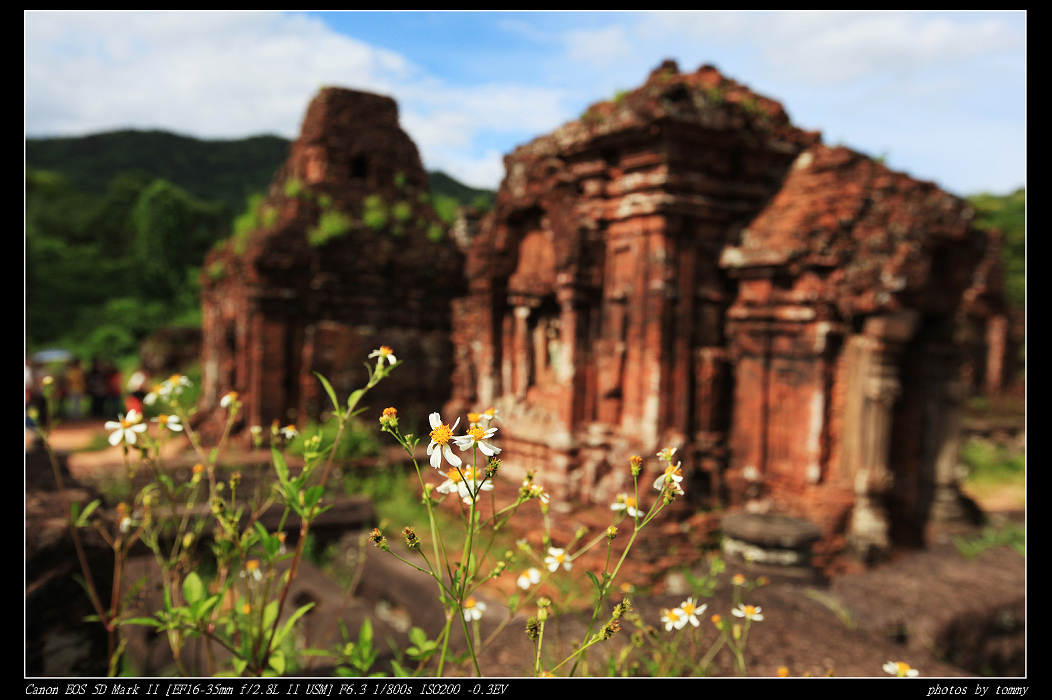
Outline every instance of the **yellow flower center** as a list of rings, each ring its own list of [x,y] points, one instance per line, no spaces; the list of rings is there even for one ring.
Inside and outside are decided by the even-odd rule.
[[[440,445],[446,445],[452,437],[452,430],[446,425],[440,425],[430,432],[431,439],[436,443]]]
[[[199,474],[203,472],[205,468],[203,464],[198,463],[193,466],[192,470],[194,474]]]
[[[682,609],[685,615],[689,616],[693,614],[695,610],[695,606],[690,602],[686,602],[682,605]]]
[[[563,563],[565,560],[565,555],[564,553],[560,553],[556,555],[555,554],[555,558],[558,563]]]
[[[388,346],[381,346],[379,350],[381,357],[385,357],[393,354],[393,350]]]
[[[169,416],[164,414],[160,414],[157,418],[159,425],[167,425],[169,421]]]
[[[477,603],[476,599],[472,596],[467,597],[464,602],[464,607],[468,609],[475,608]]]
[[[393,407],[389,407],[384,409],[383,416],[389,418],[397,416],[397,409]]]
[[[450,469],[447,473],[448,479],[454,483],[458,483],[463,480],[462,473],[455,469]]]
[[[906,663],[902,662],[896,662],[896,669],[899,674],[904,674],[910,670],[910,666]]]
[[[485,415],[490,418],[494,418],[496,413],[496,409],[491,407],[485,411]]]
[[[258,569],[260,564],[259,560],[253,559],[247,561],[245,565],[247,570],[250,572],[254,571]]]
[[[468,436],[469,435],[477,442],[481,441],[485,435],[485,430],[478,426],[472,426],[467,432]]]
[[[756,608],[751,605],[745,605],[744,608],[744,612],[746,616],[753,616],[756,612]]]
[[[624,501],[625,505],[630,508],[635,508],[637,503],[636,498],[631,496],[625,496]]]
[[[474,412],[468,412],[467,416],[469,423],[478,423],[481,418],[481,414]]]
[[[665,469],[665,477],[674,477],[681,476],[681,471],[679,467],[670,465]]]
[[[178,374],[174,374],[170,376],[169,381],[172,384],[179,384],[181,380],[182,376],[182,375]]]

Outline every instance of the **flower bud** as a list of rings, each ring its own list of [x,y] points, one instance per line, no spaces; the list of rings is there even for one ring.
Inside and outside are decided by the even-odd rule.
[[[382,534],[378,528],[374,528],[370,533],[369,539],[378,548],[385,552],[389,551],[389,546],[386,539]]]

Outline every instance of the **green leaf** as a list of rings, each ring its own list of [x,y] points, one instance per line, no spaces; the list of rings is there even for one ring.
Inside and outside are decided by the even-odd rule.
[[[268,603],[264,609],[263,622],[263,629],[268,629],[273,626],[275,619],[276,621],[278,610],[278,600],[273,600]]]
[[[100,505],[101,501],[100,499],[95,499],[87,505],[82,513],[78,514],[79,504],[75,502],[72,504],[73,508],[73,513],[76,527],[84,527],[88,525],[88,519],[94,510]]]
[[[358,641],[358,645],[363,645],[366,647],[371,648],[373,639],[373,629],[369,618],[365,618],[360,629]]]
[[[274,645],[278,645],[288,634],[292,629],[295,622],[313,607],[315,603],[308,603],[295,611],[276,634],[274,638]]]
[[[409,633],[409,639],[411,643],[417,646],[421,646],[428,641],[427,633],[421,628],[413,626]]]
[[[335,410],[338,412],[340,408],[336,394],[333,388],[327,379],[318,372],[314,372],[315,376],[317,376],[333,404]]]
[[[348,400],[348,406],[347,410],[348,416],[352,415],[358,402],[365,393],[365,389],[358,389],[351,394]]]
[[[279,675],[283,675],[286,668],[286,661],[284,653],[279,649],[275,649],[271,654],[269,660],[269,666]]]
[[[205,592],[205,587],[199,575],[195,572],[190,572],[185,579],[183,585],[183,590],[184,596],[188,604],[192,605],[197,602],[203,599]]]
[[[287,464],[281,452],[276,448],[272,446],[272,456],[275,469],[280,482],[283,486],[287,486],[289,481],[289,472]]]
[[[313,508],[320,500],[324,494],[324,486],[320,485],[316,485],[309,488],[304,491],[304,504],[307,509]]]
[[[597,589],[601,594],[602,591],[602,587],[596,576],[590,570],[585,572],[590,579],[595,585]]]

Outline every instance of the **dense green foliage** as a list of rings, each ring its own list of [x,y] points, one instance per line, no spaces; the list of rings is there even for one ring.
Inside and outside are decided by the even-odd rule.
[[[1006,275],[1006,290],[1009,302],[1015,308],[1020,309],[1024,308],[1026,295],[1025,276],[1026,259],[1025,254],[1026,230],[1025,199],[1025,187],[1010,194],[1002,196],[987,194],[974,195],[968,198],[969,203],[974,207],[977,213],[976,224],[983,228],[995,228],[1001,230],[1005,235],[1003,255]]]
[[[222,204],[202,202],[174,184],[133,172],[124,173],[113,179],[104,195],[93,195],[76,190],[59,174],[26,168],[25,264],[27,346],[60,343],[85,355],[94,354],[116,357],[135,350],[137,343],[154,329],[170,323],[196,323],[199,315],[197,281],[198,271],[208,246],[228,232],[228,215]]]
[[[439,217],[445,222],[451,224],[456,220],[458,207],[467,205],[483,211],[489,210],[493,205],[495,198],[495,193],[491,191],[473,188],[462,184],[441,172],[432,172],[427,175],[431,203]]]
[[[272,224],[275,212],[263,206],[263,193],[288,154],[289,141],[267,135],[233,141],[206,141],[159,131],[120,131],[81,137],[26,140],[25,239],[26,341],[29,350],[57,344],[85,357],[96,355],[116,358],[136,353],[139,342],[155,329],[172,324],[200,323],[199,276],[206,251],[232,234],[235,250],[242,253],[250,231]],[[489,207],[494,193],[467,187],[441,173],[430,174],[431,201],[445,222],[452,222],[459,204]],[[366,207],[367,223],[403,224],[413,212],[408,202],[378,202]],[[310,238],[315,245],[344,234],[350,225],[348,217],[319,202],[326,211]],[[225,273],[219,266],[206,271],[214,280]],[[436,226],[429,234],[439,239],[445,232]],[[291,180],[285,185],[295,191],[303,187]]]
[[[482,210],[487,210],[492,208],[495,198],[495,193],[490,190],[473,188],[465,185],[455,180],[444,173],[436,171],[428,173],[428,188],[433,198],[440,197],[453,199],[462,204],[468,204]]]

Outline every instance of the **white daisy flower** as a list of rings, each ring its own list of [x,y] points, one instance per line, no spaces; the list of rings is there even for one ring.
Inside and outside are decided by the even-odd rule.
[[[680,468],[681,462],[674,465],[670,462],[669,465],[661,475],[654,481],[654,488],[660,491],[667,482],[671,488],[677,490],[680,494],[684,493],[680,484],[683,480],[683,475]]]
[[[178,416],[172,415],[160,414],[152,421],[172,431],[178,432],[183,430],[183,426],[180,424],[180,420]]]
[[[470,595],[463,603],[463,614],[465,620],[470,621],[479,620],[486,609],[486,604]]]
[[[560,548],[549,548],[548,555],[545,559],[544,562],[549,571],[553,572],[557,571],[560,565],[566,570],[570,570],[572,567],[571,561],[567,556],[564,549]]]
[[[436,469],[441,469],[443,458],[453,467],[460,467],[463,461],[454,454],[449,443],[453,440],[453,432],[459,423],[459,417],[452,428],[443,424],[439,413],[435,412],[429,415],[429,421],[432,429],[430,433],[431,441],[427,449],[431,466]]]
[[[693,597],[690,597],[679,606],[679,610],[683,613],[683,621],[681,627],[685,626],[688,623],[695,627],[699,626],[700,622],[697,616],[703,614],[707,608],[707,604],[703,604],[699,607],[694,604]]]
[[[394,365],[397,361],[391,348],[387,346],[382,346],[378,349],[373,351],[368,357],[371,358],[378,357],[378,364],[381,364],[386,359],[390,365]]]
[[[685,625],[686,621],[683,611],[677,608],[671,609],[663,609],[661,620],[665,625],[666,631],[670,631],[674,628],[679,629]]]
[[[613,510],[618,511],[625,510],[630,517],[637,518],[642,513],[638,510],[636,498],[625,493],[617,494],[616,501],[609,507]]]
[[[500,448],[495,447],[487,442],[496,433],[497,427],[485,429],[478,425],[472,425],[465,435],[452,438],[461,451],[468,451],[477,446],[482,453],[488,457],[493,456],[501,452]]]
[[[883,670],[888,673],[900,677],[915,677],[919,675],[919,671],[910,667],[906,662],[896,662],[890,661],[883,665]]]
[[[761,614],[761,608],[757,606],[739,604],[739,606],[732,610],[732,614],[738,617],[742,617],[748,620],[759,621],[763,621],[763,615]]]
[[[541,579],[541,573],[538,569],[531,567],[520,575],[517,580],[518,587],[524,590],[528,590],[531,586],[539,583]]]
[[[468,467],[461,469],[454,468],[447,471],[447,480],[435,488],[438,492],[446,494],[457,492],[465,504],[470,504],[479,491],[489,491],[493,489],[493,482],[477,477],[473,468]]]
[[[136,445],[136,435],[145,431],[147,427],[142,421],[142,415],[133,408],[126,416],[120,415],[118,421],[108,421],[104,424],[105,429],[113,431],[109,437],[109,443],[114,446],[121,444],[123,442],[129,445]]]

